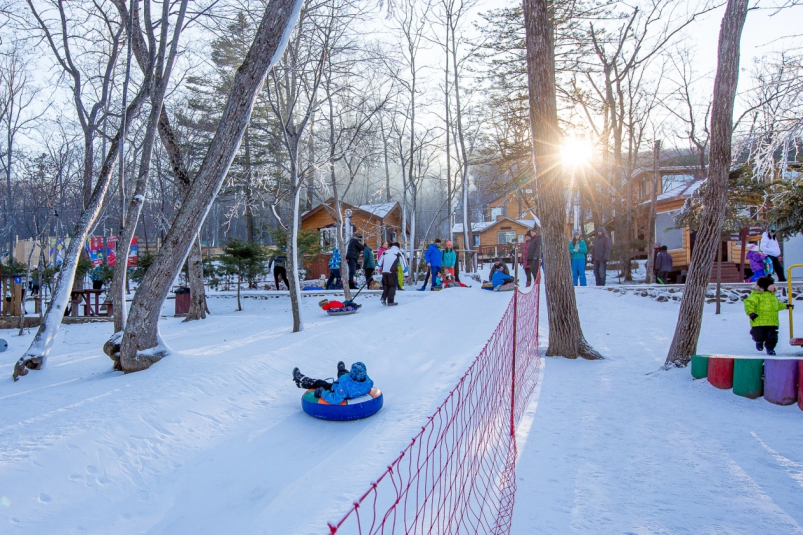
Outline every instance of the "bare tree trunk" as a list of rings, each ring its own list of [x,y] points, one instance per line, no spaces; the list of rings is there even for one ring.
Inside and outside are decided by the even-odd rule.
[[[187,315],[183,322],[202,319],[206,319],[206,314],[209,313],[206,300],[203,272],[203,263],[200,237],[199,233],[190,249],[187,262],[188,264],[188,275],[190,291],[190,307]]]
[[[559,156],[560,136],[557,115],[553,30],[550,17],[548,0],[524,0],[529,98],[533,154],[539,203],[539,213],[543,227],[543,240],[545,267],[545,284],[550,334],[547,355],[571,358],[582,357],[592,359],[603,358],[586,342],[581,329],[568,256],[566,250],[564,199],[564,190]]]
[[[119,130],[111,141],[109,149],[88,205],[83,211],[72,232],[71,237],[52,296],[52,301],[29,348],[15,365],[13,376],[15,382],[20,376],[28,374],[28,369],[40,370],[45,366],[47,357],[52,347],[61,324],[70,296],[80,255],[91,230],[100,214],[111,180],[111,176],[119,153],[121,137],[127,136],[127,131]],[[130,127],[148,94],[147,87],[144,83],[138,94],[126,111],[127,118],[125,122],[126,128]]]
[[[717,245],[720,240],[726,212],[728,179],[731,162],[731,141],[733,126],[733,109],[738,80],[740,57],[740,40],[748,9],[748,0],[729,0],[722,21],[719,39],[717,72],[714,86],[711,122],[711,143],[709,173],[703,201],[704,209],[700,221],[674,335],[666,361],[665,366],[685,366],[696,352],[701,325],[706,292]]]
[[[187,197],[183,203],[156,259],[147,272],[134,298],[125,332],[121,341],[121,364],[124,371],[131,372],[145,369],[168,354],[169,350],[159,339],[158,321],[160,309],[169,289],[202,225],[204,219],[228,171],[249,121],[254,102],[268,72],[280,59],[296,21],[302,4],[302,0],[274,0],[268,4],[252,45],[243,63],[235,75],[229,97],[216,133]],[[292,234],[298,233],[294,227]],[[298,200],[296,191],[296,208]]]
[[[654,251],[655,244],[656,226],[657,194],[657,189],[659,182],[660,173],[659,168],[660,140],[655,140],[653,150],[653,173],[651,199],[650,210],[648,225],[648,243],[647,252],[648,256],[646,266],[646,279],[648,283],[652,284],[656,283],[654,265],[655,256]]]
[[[721,280],[722,272],[721,268],[722,254],[722,246],[721,242],[717,245],[716,260],[717,264],[716,283],[716,313],[718,316],[721,312]]]

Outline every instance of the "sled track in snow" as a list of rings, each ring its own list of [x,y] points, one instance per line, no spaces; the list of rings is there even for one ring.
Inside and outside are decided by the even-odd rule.
[[[328,524],[329,533],[388,534],[501,534],[510,532],[515,494],[516,431],[536,384],[541,361],[538,344],[539,299],[540,287],[538,282],[526,293],[516,290],[498,325],[485,346],[466,372],[404,450],[357,501],[339,522]]]

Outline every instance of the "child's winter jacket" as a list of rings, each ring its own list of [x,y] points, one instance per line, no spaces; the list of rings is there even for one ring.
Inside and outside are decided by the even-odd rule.
[[[749,261],[751,270],[755,272],[755,271],[764,270],[765,266],[764,263],[765,255],[757,251],[747,251],[746,257]]]
[[[586,260],[586,255],[588,251],[587,246],[584,240],[580,239],[575,246],[572,240],[569,243],[569,250],[572,260]]]
[[[342,259],[338,248],[334,248],[332,256],[329,261],[329,269],[340,269],[342,261]]]
[[[331,391],[323,390],[320,397],[327,402],[334,405],[338,405],[347,399],[353,399],[368,394],[373,386],[373,381],[366,375],[364,381],[357,381],[350,374],[346,374],[337,379],[333,385]]]
[[[514,278],[510,276],[505,274],[504,272],[499,270],[495,270],[492,276],[492,283],[494,287],[497,287],[514,280]]]
[[[779,326],[779,312],[786,309],[787,305],[781,302],[773,292],[765,291],[755,285],[752,292],[744,302],[745,313],[749,315],[755,312],[758,316],[755,320],[751,320],[751,327],[768,326]]]

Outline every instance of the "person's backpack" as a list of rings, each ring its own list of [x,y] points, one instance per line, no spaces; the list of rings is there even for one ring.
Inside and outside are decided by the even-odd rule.
[[[390,269],[390,273],[393,274],[397,274],[398,272],[399,266],[399,262],[401,254],[397,252],[396,257],[396,258],[391,265]]]

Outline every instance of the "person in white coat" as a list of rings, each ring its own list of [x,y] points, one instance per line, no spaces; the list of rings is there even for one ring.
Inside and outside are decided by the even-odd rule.
[[[377,266],[380,271],[382,276],[383,290],[381,301],[382,305],[394,306],[398,304],[395,301],[395,296],[398,283],[398,273],[406,268],[406,259],[397,242],[394,242],[389,249],[384,252]]]
[[[768,230],[762,234],[760,245],[761,251],[769,257],[773,265],[773,270],[779,282],[785,282],[786,280],[782,262],[781,247],[776,235],[775,228],[770,226]]]

